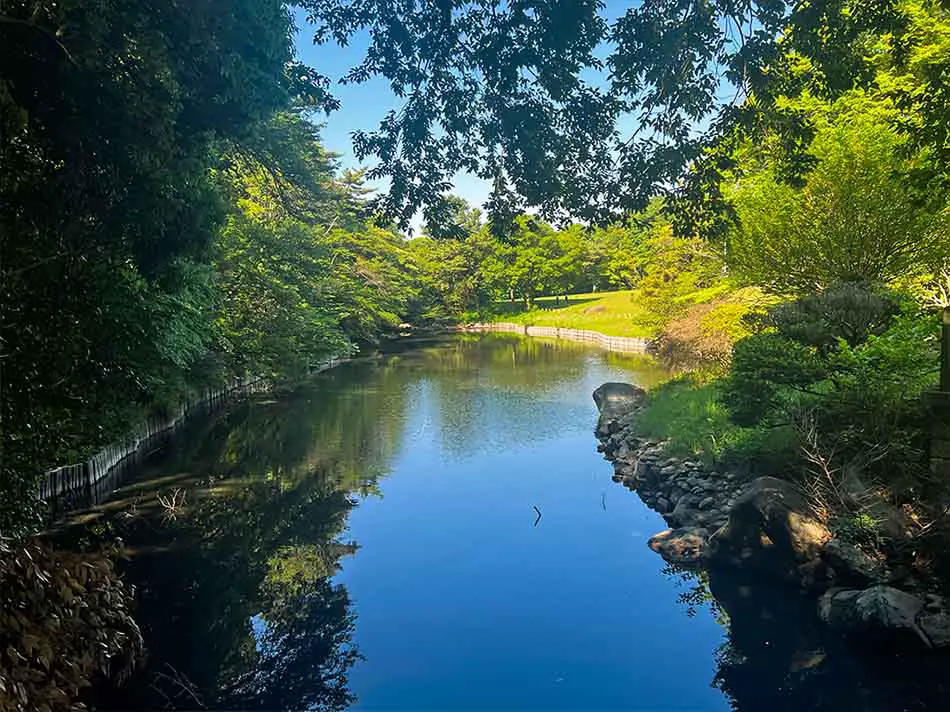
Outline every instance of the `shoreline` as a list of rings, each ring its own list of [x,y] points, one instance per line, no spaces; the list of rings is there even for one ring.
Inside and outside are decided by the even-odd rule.
[[[647,545],[670,564],[711,572],[730,571],[779,585],[812,601],[819,620],[829,629],[846,636],[882,636],[928,649],[950,649],[950,601],[932,590],[932,581],[920,579],[900,565],[832,532],[813,510],[806,495],[793,481],[739,473],[664,454],[662,442],[639,436],[636,426],[637,416],[646,404],[646,391],[627,383],[606,383],[593,393],[600,416],[594,433],[600,442],[597,448],[614,467],[613,479],[638,495],[646,506],[660,514],[670,528],[651,536]]]
[[[728,523],[729,510],[749,487],[748,478],[732,471],[713,469],[694,459],[683,459],[667,455],[661,441],[640,436],[636,431],[636,416],[644,406],[645,393],[640,392],[626,405],[611,410],[610,406],[600,406],[601,414],[595,433],[599,441],[598,450],[614,467],[613,481],[636,493],[646,506],[660,514],[671,530],[698,530],[695,535],[706,538]],[[670,563],[689,566],[701,564],[705,553],[695,540],[687,550],[675,551],[671,548],[655,548],[652,543],[656,537],[651,540],[651,547]]]
[[[210,414],[232,403],[246,399],[257,393],[270,391],[274,385],[264,377],[234,379],[221,389],[208,389],[198,398],[185,401],[168,419],[153,417],[141,422],[125,439],[114,441],[84,461],[60,466],[43,471],[38,479],[37,492],[39,498],[48,503],[57,515],[74,508],[77,501],[87,500],[94,504],[108,497],[126,476],[138,470],[150,455],[163,447],[166,440],[197,416]],[[318,364],[307,375],[311,377],[351,361],[350,357],[334,357]]]

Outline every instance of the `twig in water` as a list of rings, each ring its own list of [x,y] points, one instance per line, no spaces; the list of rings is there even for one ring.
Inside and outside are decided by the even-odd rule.
[[[541,511],[536,507],[538,506],[533,506],[533,507],[537,514],[537,517],[534,523],[535,528],[536,527],[540,521],[542,517]]]
[[[174,520],[181,512],[185,504],[186,494],[184,490],[177,488],[168,498],[158,494],[158,501],[164,510],[163,519],[168,520]]]
[[[602,510],[606,512],[605,492],[602,492]]]
[[[155,673],[149,686],[162,696],[166,702],[165,709],[178,709],[177,701],[187,695],[198,708],[207,710],[207,706],[200,697],[197,687],[171,665],[166,662],[166,667],[171,671],[170,675],[160,671]],[[166,693],[159,684],[166,681],[171,689]],[[192,703],[187,703],[190,708]]]

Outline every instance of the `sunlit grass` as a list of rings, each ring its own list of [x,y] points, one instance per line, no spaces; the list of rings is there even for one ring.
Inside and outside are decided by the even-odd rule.
[[[728,411],[721,399],[721,382],[700,374],[692,374],[673,379],[650,391],[648,403],[637,419],[638,434],[666,442],[666,452],[681,457],[697,457],[709,463],[728,465],[740,465],[754,461],[760,474],[779,474],[796,460],[798,449],[794,430],[790,426],[774,427],[763,426],[746,428],[731,422]]]
[[[635,290],[613,291],[571,295],[556,302],[554,297],[538,298],[534,309],[526,310],[521,302],[499,302],[494,305],[494,320],[534,325],[590,330],[613,336],[636,337],[650,337],[657,332],[657,317],[638,304]]]

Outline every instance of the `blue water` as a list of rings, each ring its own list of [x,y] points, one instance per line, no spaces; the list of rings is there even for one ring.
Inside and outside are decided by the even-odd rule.
[[[634,495],[611,481],[612,469],[596,450],[593,389],[611,379],[651,385],[658,375],[641,361],[573,344],[493,336],[445,339],[334,369],[287,396],[262,397],[197,425],[146,472],[81,525],[84,537],[120,535],[128,558],[122,570],[138,591],[137,613],[150,654],[147,663],[127,685],[96,690],[92,701],[103,708],[246,709],[549,709],[728,710],[726,696],[711,685],[726,632],[710,607],[682,602],[689,581],[667,571],[645,541],[666,525]],[[164,511],[157,496],[179,488],[187,494],[181,512]]]
[[[592,390],[607,380],[652,385],[659,375],[641,361],[570,344],[499,336],[468,336],[423,343],[327,371],[290,393],[259,397],[194,423],[139,478],[116,492],[109,502],[64,524],[62,538],[91,549],[99,540],[122,547],[121,572],[136,589],[136,611],[149,657],[124,685],[100,684],[86,694],[97,709],[375,710],[530,709],[780,712],[919,711],[950,709],[950,655],[847,643],[817,623],[813,599],[751,575],[670,571],[645,545],[649,536],[666,527],[636,496],[611,481],[611,468],[596,451]],[[182,502],[172,511],[161,503]]]
[[[349,534],[362,546],[358,554],[344,561],[338,580],[348,588],[358,614],[356,643],[366,660],[354,668],[350,681],[363,709],[390,707],[496,709],[500,708],[709,710],[728,709],[721,693],[710,686],[715,670],[713,651],[722,643],[724,630],[706,610],[691,618],[679,601],[675,578],[662,575],[663,561],[645,546],[647,537],[666,527],[660,517],[610,480],[611,468],[597,453],[592,428],[597,416],[590,393],[604,381],[636,379],[635,369],[607,365],[602,354],[590,352],[577,356],[577,369],[541,394],[493,382],[491,370],[478,373],[450,405],[455,417],[447,423],[437,386],[423,378],[414,386],[406,439],[382,488],[382,498],[365,498],[350,518]],[[469,432],[460,434],[452,422],[463,419]],[[536,527],[534,506],[543,514]]]

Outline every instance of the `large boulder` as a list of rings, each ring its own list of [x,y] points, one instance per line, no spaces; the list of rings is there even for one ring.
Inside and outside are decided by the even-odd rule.
[[[918,640],[929,648],[934,644],[922,629],[918,619],[924,611],[925,604],[923,600],[913,595],[886,585],[877,585],[864,590],[848,589],[832,589],[823,594],[818,603],[819,617],[832,628],[848,634],[884,634]]]
[[[889,578],[889,573],[882,558],[873,556],[857,546],[833,537],[824,547],[822,551],[822,557],[831,568],[836,585],[850,585],[863,586],[884,582]]]
[[[596,434],[600,437],[606,437],[617,429],[620,418],[638,408],[642,403],[646,393],[643,389],[629,383],[614,383],[610,382],[602,385],[593,392],[593,398],[600,413]]]
[[[825,568],[821,558],[821,550],[832,535],[826,526],[816,517],[802,492],[790,482],[771,477],[755,479],[729,512],[728,522],[711,537],[708,547],[708,558],[711,565],[726,565],[755,570],[808,587],[824,579]]]
[[[701,564],[705,554],[708,531],[702,528],[681,528],[664,530],[649,539],[648,546],[669,563],[689,566]]]

